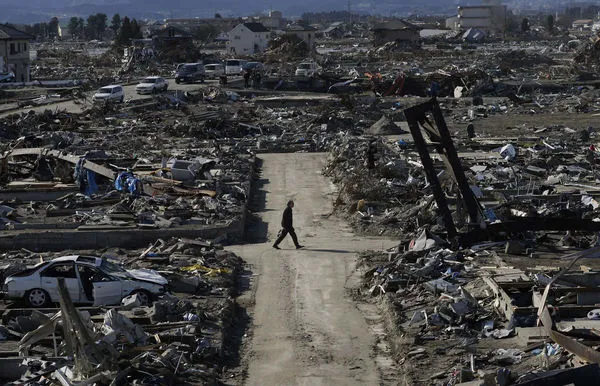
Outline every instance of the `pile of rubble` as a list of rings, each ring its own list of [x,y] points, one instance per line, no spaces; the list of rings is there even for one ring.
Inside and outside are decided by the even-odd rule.
[[[600,39],[594,38],[596,39],[591,39],[580,46],[577,53],[574,58],[576,62],[589,65],[593,65],[597,64],[600,60]]]
[[[38,80],[55,80],[76,79],[89,82],[94,86],[106,84],[107,80],[113,79],[116,74],[113,68],[119,64],[120,58],[112,51],[108,51],[101,55],[95,56],[90,56],[83,50],[72,49],[68,50],[61,47],[53,46],[39,48],[37,52],[38,60],[35,66],[32,66],[31,77]]]
[[[333,146],[332,155],[324,171],[340,187],[335,209],[351,221],[356,230],[369,234],[394,235],[402,240],[398,247],[386,252],[364,253],[359,264],[363,274],[362,301],[375,302],[381,306],[391,347],[407,384],[530,385],[557,379],[581,379],[599,372],[598,337],[594,334],[599,318],[597,280],[600,268],[595,262],[599,249],[598,202],[596,134],[593,130],[543,129],[544,137],[521,137],[513,143],[506,143],[506,138],[487,138],[477,135],[472,126],[463,138],[452,138],[444,119],[444,109],[434,99],[405,109],[404,113],[411,135],[392,140],[345,137]],[[579,271],[574,267],[577,261],[584,262]]]
[[[103,384],[172,384],[192,383],[214,384],[223,377],[223,365],[228,362],[227,354],[234,330],[235,304],[232,297],[237,295],[238,278],[243,268],[243,260],[219,246],[203,240],[173,239],[157,241],[144,250],[131,250],[120,261],[127,267],[152,267],[168,278],[169,293],[159,296],[152,305],[144,305],[138,293],[124,298],[121,306],[74,308],[71,289],[67,290],[66,279],[58,280],[60,310],[9,308],[1,315],[0,338],[4,345],[11,344],[25,356],[1,358],[4,370],[0,378],[9,385],[69,384],[76,382]],[[25,264],[31,264],[33,259],[17,259],[17,254],[8,252],[13,259],[9,267],[4,267],[5,273]]]
[[[309,53],[309,48],[305,42],[293,34],[289,34],[280,36],[270,41],[268,48],[263,55],[267,58],[266,62],[270,63],[271,62],[287,61],[297,59],[301,59],[307,57]]]
[[[516,44],[486,42],[477,49],[451,41],[439,48],[405,51],[396,42],[366,53],[356,48],[320,60],[324,73],[307,81],[293,78],[295,65],[309,53],[291,37],[281,37],[264,54],[273,71],[262,80],[263,89],[237,90],[213,84],[191,92],[173,91],[119,105],[93,105],[80,114],[52,111],[13,114],[0,119],[0,220],[3,230],[0,246],[7,249],[2,279],[41,259],[37,251],[62,249],[68,244],[78,256],[86,248],[106,257],[116,248],[124,267],[155,271],[169,281],[170,295],[162,294],[150,308],[139,296],[128,297],[120,307],[96,306],[75,311],[63,290],[60,309],[33,311],[13,307],[2,314],[0,337],[29,355],[17,373],[5,379],[16,384],[87,382],[145,384],[212,383],[222,376],[227,330],[232,324],[237,281],[244,264],[238,257],[197,237],[227,241],[242,237],[257,152],[330,152],[324,172],[338,187],[333,213],[345,217],[360,234],[387,236],[403,240],[393,251],[362,255],[364,301],[378,301],[384,311],[391,343],[408,384],[532,384],[549,376],[580,377],[598,373],[597,365],[580,366],[584,361],[597,362],[597,268],[590,259],[575,273],[558,273],[556,267],[570,264],[559,256],[567,251],[597,246],[600,227],[597,136],[590,113],[600,112],[595,83],[582,80],[594,66],[595,43],[582,47],[578,67],[565,64],[572,55],[559,41]],[[114,82],[121,64],[112,57],[73,59],[87,71],[84,75],[62,53],[42,52],[47,59],[35,70],[38,77],[71,76],[97,82]],[[121,75],[166,74],[173,69],[152,60],[123,65]],[[543,123],[544,116],[559,120],[567,114],[577,125]],[[72,90],[70,97],[87,107],[83,94]],[[286,89],[305,89],[311,93],[284,94]],[[59,254],[44,253],[44,261]],[[439,97],[421,104],[423,97]],[[452,134],[446,120],[456,126]]]
[[[591,348],[597,346],[598,338],[594,333],[600,311],[596,306],[599,292],[588,292],[580,288],[594,284],[599,271],[584,271],[558,274],[559,267],[533,266],[523,270],[508,266],[502,259],[505,243],[486,243],[455,251],[443,240],[423,229],[420,236],[386,253],[364,253],[360,259],[364,274],[363,301],[376,301],[381,307],[394,357],[401,366],[402,377],[408,384],[513,385],[563,384],[564,380],[575,383],[599,374],[598,361],[600,354]]]

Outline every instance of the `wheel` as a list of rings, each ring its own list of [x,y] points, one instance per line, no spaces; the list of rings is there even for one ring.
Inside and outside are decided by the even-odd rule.
[[[149,306],[152,304],[153,297],[151,293],[145,290],[136,290],[132,292],[132,295],[137,294],[139,298],[142,305]]]
[[[152,94],[157,94],[158,93],[158,89],[154,88],[152,90]]]
[[[121,96],[119,101],[121,102],[119,103],[123,103],[124,101],[124,96]]]
[[[37,288],[28,291],[25,295],[25,301],[28,305],[32,307],[39,308],[46,306],[50,303],[50,296],[46,291],[42,289]]]
[[[180,84],[180,80],[179,79],[175,79],[175,82],[178,84]]]
[[[205,77],[203,76],[200,77],[200,82],[203,83],[205,82]]]

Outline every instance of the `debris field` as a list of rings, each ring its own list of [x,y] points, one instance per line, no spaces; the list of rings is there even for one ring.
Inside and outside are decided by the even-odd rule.
[[[68,54],[53,46],[37,53],[45,58],[33,71],[46,79],[87,78],[37,96],[38,89],[6,90],[0,96],[9,105],[0,116],[0,272],[4,302],[0,312],[0,380],[8,385],[104,385],[243,384],[245,370],[240,359],[249,331],[235,298],[246,289],[242,282],[250,267],[225,247],[252,239],[252,202],[261,153],[328,152],[328,163],[322,171],[337,187],[330,214],[348,222],[358,236],[376,236],[398,242],[392,250],[363,252],[358,258],[361,286],[350,291],[354,302],[378,304],[400,384],[418,385],[560,385],[566,378],[575,383],[600,375],[600,263],[600,189],[597,115],[600,111],[595,75],[600,61],[598,41],[570,49],[561,40],[512,43],[486,42],[473,49],[450,40],[406,52],[392,43],[363,52],[350,51],[318,56],[324,73],[309,79],[296,79],[288,72],[302,60],[285,41],[260,58],[270,65],[270,72],[252,89],[243,88],[241,76],[128,100],[121,104],[89,103],[89,89],[107,83],[125,82],[151,71],[168,77],[172,67],[162,64],[125,68],[108,56],[70,64]],[[98,66],[92,73],[80,71],[85,66]],[[58,107],[73,102],[76,109]]]

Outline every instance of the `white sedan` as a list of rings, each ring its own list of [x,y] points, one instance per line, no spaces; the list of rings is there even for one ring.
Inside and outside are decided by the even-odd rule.
[[[168,81],[161,77],[155,76],[151,76],[143,79],[136,87],[136,92],[139,94],[150,94],[168,90]]]
[[[50,261],[41,263],[5,279],[2,291],[6,299],[23,300],[32,307],[45,307],[59,302],[58,278],[63,278],[68,291],[74,303],[98,306],[103,305],[118,305],[124,297],[137,293],[142,304],[150,304],[155,297],[165,293],[168,280],[155,271],[147,269],[126,270],[114,262],[98,257],[71,255],[57,258]]]

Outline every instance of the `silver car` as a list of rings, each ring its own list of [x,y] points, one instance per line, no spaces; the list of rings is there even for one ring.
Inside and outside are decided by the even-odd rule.
[[[101,88],[94,94],[92,98],[94,102],[118,102],[122,103],[124,100],[124,91],[122,85],[110,85]]]
[[[149,94],[161,92],[168,90],[168,81],[161,77],[157,76],[151,76],[145,78],[137,85],[135,89],[138,94]]]
[[[6,278],[3,287],[3,292],[6,299],[23,300],[31,307],[46,307],[53,303],[59,303],[58,278],[63,278],[68,291],[74,303],[98,306],[103,305],[115,305],[120,304],[123,298],[132,294],[137,294],[143,304],[150,304],[155,297],[166,292],[167,280],[155,271],[147,269],[127,270],[116,263],[106,259],[90,256],[69,255],[42,263]]]

